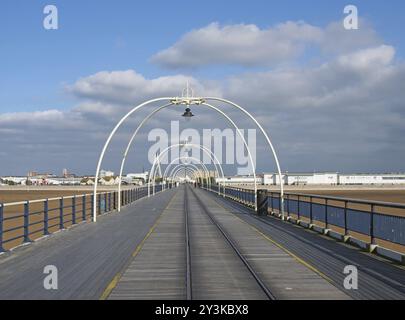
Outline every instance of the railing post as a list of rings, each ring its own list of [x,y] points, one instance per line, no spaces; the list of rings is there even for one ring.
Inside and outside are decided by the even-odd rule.
[[[97,195],[96,196],[97,205],[99,214],[100,215],[102,214],[101,207],[101,194]]]
[[[85,221],[86,221],[86,195],[83,195],[82,200],[82,220]]]
[[[95,211],[94,210],[94,194],[92,194],[91,197],[91,212]]]
[[[325,199],[325,228],[327,231],[328,227],[328,199]]]
[[[273,196],[273,192],[270,192],[271,206],[271,213],[273,216],[274,212],[274,205]]]
[[[297,222],[299,222],[300,218],[300,197],[298,194],[297,199]]]
[[[24,243],[31,242],[30,238],[29,237],[29,201],[26,201],[24,205]]]
[[[373,245],[375,244],[374,233],[374,217],[375,205],[373,204],[371,204],[371,208],[370,225],[370,244]]]
[[[310,228],[312,227],[313,223],[313,198],[311,195],[310,200]]]
[[[49,202],[47,198],[44,202],[44,225],[43,234],[45,235],[49,235]]]
[[[108,197],[108,211],[111,212],[111,192],[109,192]]]
[[[287,205],[287,219],[291,218],[290,217],[290,198],[289,194],[286,195]],[[281,197],[280,195],[279,201],[281,202]]]
[[[0,252],[4,252],[5,251],[3,247],[3,228],[4,210],[4,206],[1,202],[0,205]]]
[[[76,224],[76,195],[74,195],[72,199],[72,225]]]
[[[105,193],[104,196],[104,213],[107,212],[108,207],[107,206],[107,193]]]
[[[60,230],[63,230],[64,228],[64,199],[62,196],[59,201],[60,208],[58,209],[60,209],[59,222],[59,226]]]
[[[348,235],[348,231],[347,216],[347,206],[348,202],[346,201],[344,201],[344,235],[346,236]]]

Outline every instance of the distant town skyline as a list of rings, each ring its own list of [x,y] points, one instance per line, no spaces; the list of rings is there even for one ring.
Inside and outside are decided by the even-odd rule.
[[[0,175],[25,175],[29,170],[61,172],[64,167],[79,175],[94,174],[98,157],[107,136],[119,119],[134,105],[152,97],[180,95],[186,83],[190,83],[197,95],[221,96],[238,102],[255,115],[271,136],[280,158],[282,171],[299,172],[327,171],[342,172],[405,172],[405,125],[405,93],[403,86],[405,75],[405,42],[403,38],[405,2],[401,1],[320,1],[271,1],[253,0],[248,2],[208,1],[193,3],[182,1],[159,1],[137,2],[126,0],[115,2],[89,0],[83,3],[56,0],[51,3],[58,9],[58,28],[50,31],[44,28],[44,7],[50,3],[40,1],[4,0],[0,5],[1,68],[0,89]],[[169,129],[170,120],[180,120],[184,108],[173,108],[153,118],[137,138],[129,155],[126,172],[138,172],[151,168],[146,156],[153,141],[148,141],[148,133],[155,128]],[[108,151],[103,167],[118,173],[122,153],[135,127],[149,111],[145,110],[124,126]],[[227,128],[227,124],[210,111],[194,108],[191,122],[181,121],[181,129]],[[274,172],[275,166],[262,137],[258,134],[257,145],[257,172]],[[344,9],[349,3],[357,6],[360,20],[358,30],[346,30],[343,25],[345,16]],[[231,111],[232,118],[244,129],[254,128],[253,124],[240,114]],[[224,166],[226,174],[235,174],[233,166]]]

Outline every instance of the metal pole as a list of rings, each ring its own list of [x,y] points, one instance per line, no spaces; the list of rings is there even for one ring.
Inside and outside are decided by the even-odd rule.
[[[49,201],[47,198],[44,202],[44,225],[43,234],[45,235],[49,235]]]
[[[59,229],[62,230],[64,229],[64,199],[62,196],[59,201],[59,205],[60,205],[59,209],[60,213],[59,218]]]
[[[4,252],[5,251],[3,245],[3,235],[4,235],[3,231],[4,225],[3,227],[4,217],[4,206],[1,202],[0,205],[0,252]]]
[[[24,205],[24,242],[25,243],[31,242],[30,238],[29,237],[29,201],[26,201]]]

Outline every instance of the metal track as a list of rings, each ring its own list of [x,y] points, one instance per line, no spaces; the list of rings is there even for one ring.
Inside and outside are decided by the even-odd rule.
[[[192,192],[196,199],[198,203],[201,207],[210,220],[218,229],[222,235],[237,255],[241,260],[263,291],[267,297],[271,300],[277,300],[270,290],[255,271],[247,260],[240,251],[235,243],[232,239],[215,219],[212,215],[207,207],[201,199],[197,195],[192,189]],[[187,197],[187,190],[188,186],[185,187],[186,192],[185,197]]]
[[[191,273],[191,263],[190,242],[190,235],[189,231],[188,214],[189,210],[187,186],[185,186],[184,202],[185,224],[186,249],[186,299],[188,300],[192,300],[192,285],[191,278],[192,280]]]

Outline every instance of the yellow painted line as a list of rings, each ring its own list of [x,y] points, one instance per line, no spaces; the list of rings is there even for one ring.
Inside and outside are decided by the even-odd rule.
[[[174,199],[177,194],[178,193],[174,194],[166,208],[164,209],[147,234],[136,248],[131,255],[131,258],[125,266],[123,270],[123,271],[117,273],[111,281],[103,292],[99,299],[100,300],[106,300],[118,283],[130,262],[137,256],[142,249],[145,243],[150,236],[156,228],[164,214],[171,206]]]
[[[220,204],[215,200],[214,203],[219,207],[223,209],[232,215],[255,231],[268,241],[275,245],[295,259],[295,260],[311,270],[332,284],[334,284],[333,280],[331,279],[315,267],[301,258],[296,255],[279,243],[270,237],[261,232],[261,231],[254,226],[245,221],[239,217],[233,214],[226,208]]]

